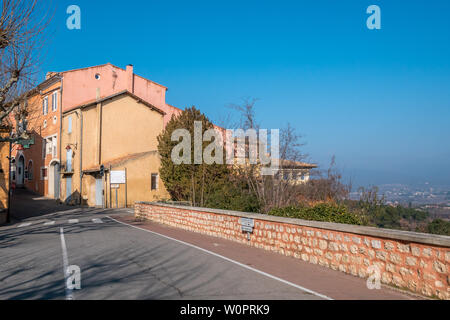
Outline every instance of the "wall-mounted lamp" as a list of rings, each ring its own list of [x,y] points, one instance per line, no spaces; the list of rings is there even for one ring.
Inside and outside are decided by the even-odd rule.
[[[71,143],[67,144],[66,149],[66,150],[70,150],[73,148],[70,146],[74,146],[73,147],[76,151],[77,147],[77,143],[74,144]]]

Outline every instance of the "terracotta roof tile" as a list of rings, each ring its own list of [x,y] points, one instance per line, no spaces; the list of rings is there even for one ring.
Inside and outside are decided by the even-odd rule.
[[[152,150],[152,151],[130,154],[125,156],[105,161],[103,163],[105,170],[107,170],[111,167],[116,167],[122,165],[127,162],[141,158],[151,154],[157,154],[157,150]],[[84,169],[83,168],[83,172],[95,172],[100,170],[100,165],[96,166],[94,166]]]

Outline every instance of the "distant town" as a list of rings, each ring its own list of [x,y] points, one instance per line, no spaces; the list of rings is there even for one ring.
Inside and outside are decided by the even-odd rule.
[[[387,184],[379,185],[379,194],[385,197],[386,204],[408,206],[425,210],[429,212],[432,217],[437,218],[450,219],[450,186],[436,185],[429,183],[424,183],[422,184],[413,185],[401,184]],[[360,193],[356,190],[350,194],[351,199],[358,200]]]

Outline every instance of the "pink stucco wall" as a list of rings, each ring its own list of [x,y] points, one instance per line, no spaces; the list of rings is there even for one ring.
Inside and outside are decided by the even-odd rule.
[[[104,98],[124,90],[128,90],[166,113],[164,120],[164,125],[168,122],[174,113],[175,115],[182,110],[165,103],[165,95],[167,88],[163,86],[139,76],[135,74],[132,66],[128,66],[125,70],[108,63],[104,65],[86,68],[63,72],[63,93],[62,98],[63,112],[70,110],[87,102],[100,98]]]

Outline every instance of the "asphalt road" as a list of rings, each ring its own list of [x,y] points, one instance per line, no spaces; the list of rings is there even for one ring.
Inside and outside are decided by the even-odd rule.
[[[160,235],[131,227],[109,218],[120,212],[96,209],[66,209],[62,212],[58,212],[36,217],[5,227],[0,227],[0,299],[66,299],[70,297],[77,300],[86,299],[293,299],[321,299],[326,298],[297,286],[257,272],[247,267],[202,250]],[[67,290],[64,269],[64,264],[78,266],[81,271],[81,290]]]

